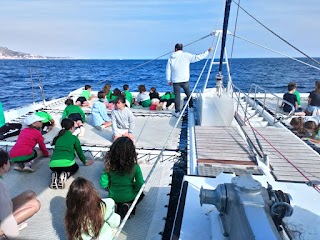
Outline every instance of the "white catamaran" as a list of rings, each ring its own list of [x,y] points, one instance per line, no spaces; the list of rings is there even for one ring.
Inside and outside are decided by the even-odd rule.
[[[213,37],[216,42],[214,53],[206,62],[193,91],[194,108],[188,109],[188,99],[179,118],[172,116],[172,110],[154,111],[147,109],[131,109],[136,119],[134,133],[139,162],[146,181],[121,224],[114,233],[114,239],[161,239],[165,226],[171,186],[171,178],[173,165],[181,156],[179,145],[182,126],[182,118],[186,119],[187,129],[187,173],[184,177],[170,239],[320,239],[320,168],[317,164],[320,160],[319,154],[308,144],[295,135],[288,127],[295,108],[289,113],[283,113],[279,107],[283,101],[282,95],[270,93],[256,85],[252,85],[250,91],[244,92],[232,83],[226,48],[227,35],[237,37],[234,33],[228,32],[228,17],[232,0],[226,0],[225,14],[223,30],[217,30],[207,36]],[[65,209],[65,197],[71,181],[68,181],[65,189],[55,190],[49,188],[50,180],[49,158],[42,158],[35,165],[36,172],[32,174],[10,171],[4,180],[13,196],[28,188],[36,192],[41,203],[41,210],[28,221],[28,227],[22,231],[18,239],[66,239],[63,221]],[[81,176],[91,180],[103,198],[107,197],[107,192],[99,187],[99,178],[104,166],[102,159],[112,143],[112,130],[99,131],[91,125],[91,108],[84,107],[87,119],[85,136],[79,138],[83,148],[88,158],[95,158],[95,163],[89,167],[81,167],[76,176]],[[44,135],[48,150],[52,149],[51,142],[60,129],[61,115],[65,107],[64,102],[67,98],[77,99],[83,89],[77,89],[65,97],[48,101],[44,101],[5,112],[6,121],[22,123],[24,118],[38,110],[46,111],[51,114],[57,123],[53,130]],[[206,88],[214,64],[219,64],[215,88]],[[0,146],[8,152],[18,137],[11,137],[0,141]],[[195,89],[207,65],[208,73],[202,91],[196,93]],[[136,215],[128,219],[142,191],[146,195],[137,208]],[[223,84],[222,66],[226,66],[227,80],[226,88]],[[215,63],[215,56],[219,46],[221,46],[220,61]],[[306,107],[307,94],[301,94],[303,108]]]

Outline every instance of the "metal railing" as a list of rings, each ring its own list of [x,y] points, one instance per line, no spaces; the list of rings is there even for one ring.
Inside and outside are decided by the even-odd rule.
[[[40,75],[39,76],[38,71],[36,67],[34,71],[33,69],[31,67],[30,69],[30,78],[31,82],[32,92],[33,103],[35,104],[34,86],[33,77],[33,72],[35,72],[36,75],[38,79],[38,86],[40,90],[42,101],[44,106],[45,104],[45,97],[44,88]]]
[[[268,115],[271,116],[270,119],[267,119],[270,124],[273,125],[283,119],[290,118],[293,114],[294,116],[295,108],[291,103],[276,95],[267,91],[267,90],[255,84],[252,84],[248,93],[246,93],[232,83],[232,89],[231,93],[233,98],[237,104],[236,111],[238,112],[240,107],[242,108],[244,115],[244,121],[248,121],[251,118],[258,114],[265,116],[264,112],[268,111]],[[281,110],[281,106],[284,103],[288,104],[291,108],[291,111],[288,113]],[[248,110],[251,107],[256,111],[251,115]],[[245,102],[245,107],[240,103]]]

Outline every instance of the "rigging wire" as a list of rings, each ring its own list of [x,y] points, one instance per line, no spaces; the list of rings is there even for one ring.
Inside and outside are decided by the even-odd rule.
[[[141,67],[152,62],[161,58],[172,53],[172,51],[170,51],[156,58],[143,63],[136,66],[125,71],[119,72],[121,73],[114,74],[108,77],[107,79],[99,81],[97,84],[100,84],[111,79],[124,74]],[[185,45],[184,45],[185,47],[195,43],[204,39],[208,37],[213,35],[215,33],[211,32],[212,33],[208,34],[207,35],[196,40]]]
[[[162,149],[154,163],[147,177],[146,178],[144,183],[140,189],[136,197],[132,203],[127,213],[123,219],[114,236],[113,239],[116,239],[119,235],[134,208],[137,203],[139,198],[143,192],[144,188],[145,188],[147,183],[152,175],[155,169],[157,164],[160,160],[167,146],[167,145],[179,123],[192,97],[192,95],[195,91],[198,84],[200,80],[207,65],[209,58],[209,54],[207,58],[207,59],[197,80],[191,92],[190,96],[187,100],[182,110],[180,115],[171,131],[162,148]]]
[[[276,33],[261,22],[247,11],[243,8],[239,5],[241,4],[236,3],[235,0],[232,0],[236,5],[252,18],[262,26],[270,32],[286,43],[293,48],[299,52],[312,61],[320,65],[320,62],[303,52],[293,45]]]
[[[233,34],[235,35],[237,30],[237,25],[239,12],[239,8],[240,2],[242,0],[238,0],[238,6],[236,14],[235,26],[234,27],[234,32]],[[234,35],[233,37],[231,51],[230,57],[230,61],[229,66],[231,70],[231,68],[232,61],[234,46],[235,41],[235,37]]]
[[[309,182],[311,182],[311,180],[301,170],[285,156],[269,141],[254,127],[251,125],[250,121],[243,119],[246,123],[247,121],[251,128],[251,129],[255,131],[262,139],[266,141],[266,143],[270,146],[278,153],[293,167]],[[318,191],[320,194],[320,187],[319,187],[316,185],[311,186]]]
[[[249,40],[239,36],[233,35],[231,32],[231,35],[235,37],[248,42],[255,45],[265,49],[273,52],[286,57],[303,64],[311,67],[315,69],[320,70],[320,68],[313,65],[305,62],[296,58],[290,56],[280,52],[272,49],[268,47],[262,45]]]

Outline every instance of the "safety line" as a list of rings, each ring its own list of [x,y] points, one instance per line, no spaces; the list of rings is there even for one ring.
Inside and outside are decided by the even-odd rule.
[[[251,125],[250,121],[246,120],[243,118],[238,114],[243,120],[243,121],[248,123],[253,130],[258,133],[258,135],[264,139],[274,150],[278,153],[290,164],[309,182],[311,182],[311,180],[297,167],[296,167],[294,163],[293,163],[285,156],[270,142],[255,128]],[[320,194],[320,187],[313,185],[313,189],[314,187]],[[238,113],[237,110],[236,112]]]
[[[236,5],[252,18],[262,26],[270,32],[286,43],[293,48],[311,60],[316,63],[320,65],[320,62],[316,60],[300,50],[296,47],[283,38],[272,30],[265,25],[256,18],[243,8],[237,3],[236,4],[235,0],[232,0]]]

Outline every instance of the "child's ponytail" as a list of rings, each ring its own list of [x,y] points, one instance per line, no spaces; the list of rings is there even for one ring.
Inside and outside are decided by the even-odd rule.
[[[53,140],[51,145],[55,145],[58,138],[62,136],[65,132],[71,129],[74,125],[74,121],[68,118],[66,118],[62,120],[61,124],[62,128],[57,135],[58,136],[55,136]]]

